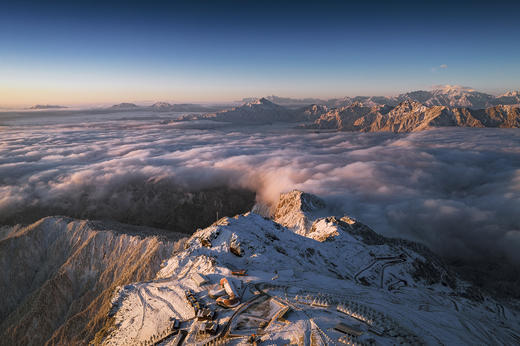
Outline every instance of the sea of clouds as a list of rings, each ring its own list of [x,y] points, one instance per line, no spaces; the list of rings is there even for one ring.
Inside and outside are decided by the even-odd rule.
[[[297,189],[319,195],[339,210],[367,224],[379,233],[422,241],[443,256],[476,259],[505,256],[514,263],[520,263],[520,131],[513,129],[445,129],[408,134],[331,132],[319,133],[276,126],[241,128],[183,128],[180,124],[164,122],[154,118],[138,117],[107,116],[85,120],[87,116],[65,121],[46,121],[37,117],[30,121],[20,122],[12,121],[0,127],[0,223],[20,219],[20,215],[29,217],[33,210],[44,208],[50,214],[55,210],[61,212],[104,208],[118,214],[130,207],[135,199],[136,186],[149,186],[147,203],[166,203],[155,198],[153,185],[160,184],[186,190],[194,190],[217,186],[241,187],[255,190],[259,202],[270,204],[276,203],[279,193]]]

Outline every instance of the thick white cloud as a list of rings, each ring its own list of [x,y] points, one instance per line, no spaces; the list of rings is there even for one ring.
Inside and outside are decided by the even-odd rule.
[[[174,124],[163,124],[156,120],[95,120],[90,122],[61,124],[6,126],[0,134],[0,219],[5,220],[43,206],[48,210],[60,211],[102,208],[119,213],[132,205],[135,185],[144,184],[148,186],[166,182],[172,186],[191,190],[222,185],[245,187],[256,190],[259,201],[274,203],[279,193],[293,189],[300,189],[324,197],[338,210],[355,217],[385,235],[400,236],[423,241],[442,255],[475,258],[505,255],[518,262],[520,222],[520,131],[505,129],[448,129],[408,134],[370,133],[317,133],[272,126],[236,129],[221,127],[214,129],[183,128]],[[148,203],[162,203],[153,198],[154,189],[150,187]]]

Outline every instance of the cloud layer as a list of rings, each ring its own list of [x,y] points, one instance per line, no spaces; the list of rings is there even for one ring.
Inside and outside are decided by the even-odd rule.
[[[220,186],[248,188],[257,192],[257,200],[266,203],[275,203],[280,192],[299,189],[316,194],[328,200],[335,208],[366,223],[379,233],[422,241],[442,255],[449,257],[461,257],[479,260],[489,256],[504,256],[519,264],[520,236],[520,131],[505,129],[450,129],[398,135],[383,133],[316,133],[271,126],[248,128],[188,129],[146,118],[100,121],[57,123],[45,125],[30,124],[5,126],[0,132],[0,223],[30,214],[32,210],[44,208],[49,214],[55,211],[103,209],[108,216],[130,210],[137,199],[152,210],[155,203],[164,205],[165,189],[191,191]]]

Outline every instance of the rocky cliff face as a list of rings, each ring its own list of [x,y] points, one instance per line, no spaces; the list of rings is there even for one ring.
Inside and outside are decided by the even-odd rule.
[[[329,109],[327,106],[316,104],[312,104],[314,105],[307,106],[297,110],[294,112],[298,114],[295,118],[299,121],[315,121],[320,118],[323,114],[327,113]]]
[[[409,132],[425,130],[430,128],[451,126],[462,127],[491,127],[514,128],[520,127],[520,107],[499,105],[485,109],[474,110],[467,108],[452,108],[444,106],[436,106],[428,107],[416,101],[406,100],[394,107],[386,106],[377,106],[369,107],[356,103],[342,108],[334,109],[324,114],[308,128],[327,129],[334,129],[344,131],[376,132],[380,131]]]
[[[111,223],[80,221],[62,217],[48,217],[28,226],[3,227],[0,233],[0,293],[0,345],[87,344],[106,322],[112,293],[117,286],[136,281],[149,280],[155,276],[163,260],[170,257],[179,247],[182,235],[148,228]]]
[[[290,229],[297,234],[305,235],[309,233],[313,223],[319,213],[324,212],[325,206],[326,208],[325,202],[316,196],[296,190],[281,195],[274,214],[274,221]]]

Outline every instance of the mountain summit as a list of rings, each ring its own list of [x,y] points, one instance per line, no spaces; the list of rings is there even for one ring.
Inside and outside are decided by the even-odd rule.
[[[227,122],[241,124],[267,124],[277,122],[291,122],[296,120],[294,112],[284,107],[271,102],[265,98],[260,98],[246,103],[241,106],[218,112],[201,115],[191,115],[183,117],[179,120],[210,120],[222,122]]]
[[[520,325],[514,311],[475,290],[470,284],[459,279],[427,248],[414,242],[383,237],[361,223],[347,216],[313,218],[311,214],[327,207],[318,197],[299,191],[281,195],[276,214],[276,220],[297,226],[289,229],[279,223],[252,213],[222,218],[209,227],[195,232],[187,241],[183,250],[167,261],[154,280],[140,282],[118,288],[112,299],[111,320],[96,337],[106,345],[175,343],[184,338],[184,344],[216,345],[267,344],[346,344],[357,345],[515,343]]]

